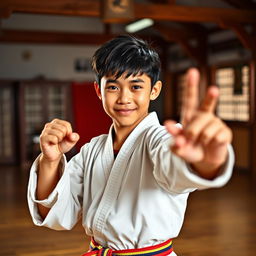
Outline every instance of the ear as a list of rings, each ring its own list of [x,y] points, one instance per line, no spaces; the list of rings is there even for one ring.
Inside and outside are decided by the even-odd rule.
[[[100,100],[102,100],[101,92],[99,84],[96,82],[94,82],[94,87],[97,95]]]
[[[151,90],[150,96],[150,100],[155,100],[159,95],[161,91],[162,85],[162,83],[159,79],[154,85]]]

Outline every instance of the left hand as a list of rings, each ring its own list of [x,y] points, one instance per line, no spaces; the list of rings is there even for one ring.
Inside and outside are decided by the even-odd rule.
[[[187,74],[187,83],[185,87],[185,92],[183,93],[181,118],[182,128],[175,126],[176,122],[169,120],[165,122],[166,129],[174,138],[174,142],[170,150],[193,166],[202,176],[211,177],[225,161],[227,156],[227,145],[232,141],[232,133],[230,128],[228,128],[226,124],[214,114],[219,92],[216,86],[209,87],[203,100],[201,105],[199,107],[198,91],[200,75],[197,69],[191,68]]]

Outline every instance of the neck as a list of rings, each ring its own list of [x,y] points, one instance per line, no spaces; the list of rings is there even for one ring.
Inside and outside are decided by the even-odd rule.
[[[118,122],[113,122],[114,127],[114,131],[115,133],[113,137],[113,149],[116,150],[120,150],[120,149],[127,138],[130,134],[135,128],[142,120],[143,119],[149,114],[147,112],[145,116],[144,116],[139,120],[131,125],[125,126],[123,126],[117,123]]]
[[[115,135],[114,133],[113,149],[116,150],[120,150],[120,149],[129,135],[132,131],[131,129],[116,127],[114,125]]]

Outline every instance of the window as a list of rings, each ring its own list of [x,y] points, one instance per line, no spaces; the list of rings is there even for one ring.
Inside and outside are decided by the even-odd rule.
[[[43,94],[43,90],[44,89],[39,86],[26,86],[25,89],[25,96],[24,94],[25,100],[25,110],[26,130],[26,135],[30,135],[35,132],[35,128],[36,129],[38,130],[42,128],[43,118],[43,109],[42,102]]]
[[[49,94],[48,92],[49,103],[48,107],[49,107],[48,121],[55,119],[53,118],[66,119],[68,118],[67,115],[68,110],[67,109],[67,104],[65,104],[67,95],[66,88],[63,86],[49,85]]]
[[[0,132],[1,136],[0,143],[0,155],[4,157],[8,157],[12,154],[11,133],[12,128],[11,130],[12,125],[10,112],[11,108],[11,92],[9,88],[0,88],[0,121],[1,119]]]
[[[219,88],[220,94],[216,110],[217,114],[221,119],[229,121],[240,121],[244,122],[249,121],[249,91],[250,71],[248,65],[237,65],[237,66],[218,68],[216,70],[215,76],[216,80],[216,84]],[[179,117],[181,110],[181,106],[182,96],[186,80],[185,81],[186,73],[177,73],[175,77],[176,95],[175,99],[176,103],[176,112]]]
[[[15,150],[13,146],[14,138],[13,134],[14,128],[14,120],[13,109],[14,111],[13,92],[12,88],[9,84],[5,86],[0,86],[0,163],[10,163],[15,162]]]
[[[220,68],[216,69],[216,83],[218,86],[220,91],[220,95],[218,104],[217,109],[217,114],[221,119],[233,121],[249,121],[249,67],[245,65],[243,66],[232,67]]]
[[[20,126],[23,127],[20,131],[20,137],[22,138],[21,147],[21,157],[20,155],[21,162],[25,162],[35,158],[39,152],[39,136],[46,122],[52,121],[54,118],[58,118],[62,119],[69,120],[71,111],[70,108],[70,102],[69,100],[70,96],[69,89],[71,84],[67,82],[35,81],[25,81],[20,83],[21,93],[20,98],[24,98],[24,102],[18,107],[24,111],[24,115],[25,116],[21,115],[20,122]]]

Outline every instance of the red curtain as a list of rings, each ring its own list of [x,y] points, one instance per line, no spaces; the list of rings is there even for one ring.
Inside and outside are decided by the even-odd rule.
[[[72,85],[72,97],[73,105],[74,119],[75,131],[80,135],[80,139],[77,144],[77,149],[79,150],[81,146],[90,141],[91,138],[97,136],[101,134],[108,133],[109,128],[112,122],[108,115],[104,111],[101,102],[97,96],[92,82],[85,82],[81,83],[75,82]]]

